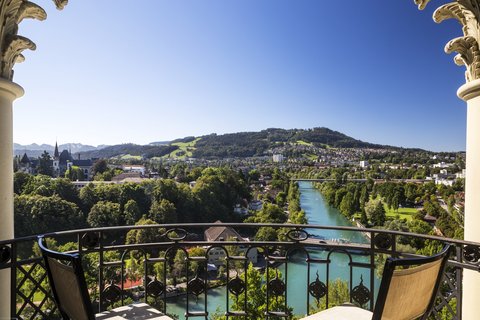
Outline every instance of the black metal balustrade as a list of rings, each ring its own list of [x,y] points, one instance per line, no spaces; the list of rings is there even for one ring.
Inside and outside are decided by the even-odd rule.
[[[207,319],[216,311],[208,309],[208,288],[217,283],[207,270],[209,259],[220,256],[215,262],[224,264],[226,292],[225,315],[250,319],[247,308],[249,293],[245,278],[238,275],[250,264],[249,257],[258,256],[257,266],[265,270],[266,302],[265,318],[290,317],[290,312],[287,286],[292,284],[287,271],[290,262],[305,264],[305,275],[295,275],[306,278],[304,314],[311,312],[311,306],[329,305],[330,294],[329,289],[335,257],[342,255],[347,259],[349,294],[349,301],[372,311],[374,305],[376,288],[376,268],[383,265],[382,256],[416,256],[415,252],[402,252],[402,244],[410,240],[435,243],[440,247],[445,241],[454,244],[457,252],[450,257],[442,288],[431,318],[440,319],[441,313],[447,313],[451,319],[461,319],[462,297],[462,274],[464,269],[480,270],[480,244],[444,238],[383,230],[305,225],[271,224],[238,224],[217,223],[209,224],[148,225],[75,230],[45,234],[46,239],[55,239],[58,245],[70,242],[76,243],[70,250],[80,253],[90,264],[85,268],[91,283],[90,293],[95,307],[101,312],[116,304],[142,300],[161,308],[168,315],[168,298],[182,290],[186,296],[185,317]],[[36,236],[0,241],[0,269],[10,269],[12,280],[11,290],[12,318],[25,319],[54,319],[58,317],[49,289],[42,259],[33,248],[37,240]],[[238,238],[220,239],[221,241],[204,241],[204,231],[211,227],[231,227],[243,235],[254,235],[258,229],[267,227],[279,229],[283,241],[242,241]],[[326,233],[330,230],[337,230],[345,233],[360,234],[366,239],[364,243],[353,243],[339,239],[324,239],[311,235]],[[130,273],[132,257],[142,262],[142,275],[132,278],[141,278],[140,285],[133,289],[127,288],[125,280],[132,277]],[[191,311],[189,302],[193,300],[202,306],[203,311]],[[182,250],[184,263],[179,273],[179,261],[174,258]],[[196,257],[194,247],[203,247],[206,251],[204,255]],[[244,299],[243,307],[237,305],[233,310],[233,302],[243,295]],[[282,302],[274,304],[280,296]],[[368,276],[364,282],[364,271]],[[360,270],[361,276],[354,277]]]

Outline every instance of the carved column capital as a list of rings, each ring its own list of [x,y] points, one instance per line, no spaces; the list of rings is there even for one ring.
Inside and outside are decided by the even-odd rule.
[[[446,53],[457,52],[454,60],[457,65],[466,65],[466,81],[469,82],[480,78],[480,52],[479,48],[480,40],[480,0],[456,0],[441,6],[433,13],[433,19],[436,23],[440,23],[448,19],[455,19],[462,25],[463,36],[453,39],[446,44],[445,49]],[[431,0],[413,0],[417,4],[420,10],[424,9]]]
[[[32,41],[27,38],[18,35],[18,26],[25,18],[36,19],[41,21],[46,19],[47,15],[45,11],[39,6],[27,0],[0,0],[0,77],[11,81],[13,77],[13,68],[15,63],[24,62],[24,57],[22,53],[25,49],[35,50],[36,46]],[[69,0],[53,0],[58,10],[63,9]]]

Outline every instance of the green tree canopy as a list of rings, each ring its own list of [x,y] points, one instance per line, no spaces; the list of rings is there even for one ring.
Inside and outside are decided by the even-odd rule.
[[[108,165],[106,160],[104,159],[99,159],[93,164],[92,169],[92,175],[94,176],[98,173],[102,174],[106,171],[108,170]]]
[[[365,212],[367,216],[367,217],[372,224],[376,226],[383,226],[383,223],[384,225],[386,219],[386,215],[383,203],[380,199],[373,199],[371,200],[365,204]]]
[[[21,195],[15,197],[14,201],[15,223],[15,232],[16,236],[24,236],[49,232],[74,229],[78,229],[85,226],[85,220],[79,208],[73,203],[64,200],[56,195],[47,197],[39,195]]]
[[[39,174],[47,175],[49,176],[53,176],[53,172],[52,161],[50,154],[46,151],[44,151],[42,155],[39,157],[39,161],[37,170]]]
[[[92,227],[102,227],[115,226],[122,225],[124,221],[121,215],[120,204],[107,201],[99,201],[92,207],[88,215],[87,220],[88,224]]]
[[[161,224],[176,223],[177,221],[177,214],[175,206],[173,203],[165,199],[160,200],[162,201],[155,201],[153,202],[149,212],[149,217],[156,222]]]
[[[14,177],[14,192],[19,195],[23,193],[24,190],[27,185],[33,178],[33,176],[27,173],[21,172],[15,172]]]
[[[259,270],[255,269],[250,263],[245,273],[239,276],[245,282],[245,275],[247,278],[246,283],[248,296],[246,298],[246,310],[249,315],[248,320],[264,320],[267,309],[267,294],[266,275],[262,275]],[[285,310],[285,301],[284,296],[274,297],[270,296],[269,307],[269,311],[285,311],[292,313],[292,308],[289,307]],[[244,310],[245,306],[245,294],[241,293],[238,297],[232,295],[231,299],[232,303],[231,310],[240,311]],[[273,279],[277,276],[276,271],[269,269],[269,279]],[[214,320],[226,319],[226,317],[217,314],[213,316]],[[243,317],[229,317],[230,319],[239,320],[243,319]],[[280,319],[286,319],[293,320],[293,315],[286,318],[277,318]],[[279,278],[282,278],[281,273],[277,271]],[[274,317],[269,317],[273,319],[278,319]]]
[[[163,228],[147,228],[143,229],[133,229],[128,232],[126,238],[126,244],[132,244],[151,243],[160,242],[164,240],[162,237],[166,230]],[[152,225],[156,224],[154,220],[142,218],[134,225]]]
[[[80,167],[71,165],[66,171],[65,174],[65,178],[66,178],[72,181],[80,181],[85,179],[84,173],[82,169]]]
[[[123,214],[125,222],[128,225],[132,225],[136,223],[140,218],[141,217],[141,213],[139,208],[135,200],[131,199],[133,200],[128,200],[126,204],[124,206]]]

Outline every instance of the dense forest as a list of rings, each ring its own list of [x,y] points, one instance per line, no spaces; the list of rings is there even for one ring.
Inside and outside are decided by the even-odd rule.
[[[350,219],[357,218],[364,226],[424,234],[435,234],[431,225],[425,222],[425,217],[436,220],[435,226],[447,237],[452,238],[463,239],[463,229],[458,227],[458,216],[452,208],[454,203],[454,192],[464,188],[461,184],[448,187],[443,185],[437,186],[432,182],[424,184],[387,182],[376,185],[371,178],[365,182],[325,182],[317,184],[329,205],[336,207],[344,215]],[[402,219],[398,214],[387,218],[386,209],[393,210],[394,213],[405,207],[419,208],[410,220]],[[449,210],[444,210],[439,201],[439,197],[446,199]],[[411,245],[420,249],[423,245]]]
[[[219,220],[226,222],[239,222],[241,218],[234,214],[235,205],[250,200],[251,196],[244,178],[238,172],[225,168],[207,168],[201,172],[193,188],[186,183],[179,183],[171,179],[148,180],[139,184],[132,183],[116,184],[90,184],[79,190],[67,179],[52,179],[48,176],[39,175],[34,176],[20,172],[15,173],[14,179],[15,201],[15,235],[21,236],[88,227],[101,227],[127,225],[133,225],[141,219],[147,219],[157,223],[212,222]]]
[[[161,157],[170,153],[178,149],[178,146],[170,145],[138,145],[130,143],[126,144],[123,144],[111,146],[106,147],[99,150],[94,150],[82,152],[79,153],[82,158],[109,158],[121,155],[128,154],[134,156],[141,156],[147,158],[157,157]]]

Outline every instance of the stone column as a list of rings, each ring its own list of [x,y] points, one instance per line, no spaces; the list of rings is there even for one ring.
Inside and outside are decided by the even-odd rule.
[[[457,94],[460,98],[467,102],[467,126],[466,159],[465,211],[465,240],[480,243],[480,120],[480,0],[454,0],[440,6],[433,12],[433,19],[437,24],[449,19],[455,19],[460,23],[463,35],[449,41],[444,48],[446,53],[457,53],[454,59],[456,64],[465,66],[466,70],[465,74],[466,84],[460,87]],[[462,320],[477,320],[480,316],[480,304],[478,298],[480,294],[480,273],[476,271],[464,270],[463,291]],[[414,0],[420,10],[424,9],[431,0]]]
[[[457,93],[460,98],[467,102],[467,123],[466,156],[466,174],[465,197],[465,240],[480,243],[480,138],[480,80],[474,80],[460,87]],[[474,320],[479,318],[480,312],[480,306],[478,298],[480,294],[480,272],[471,270],[464,270],[463,291],[462,320]]]
[[[12,105],[14,100],[22,96],[24,92],[22,87],[10,81],[0,78],[0,175],[1,179],[0,184],[0,240],[14,239],[13,202],[13,114]],[[2,269],[0,273],[0,319],[10,319],[11,293],[11,274],[10,269]]]

